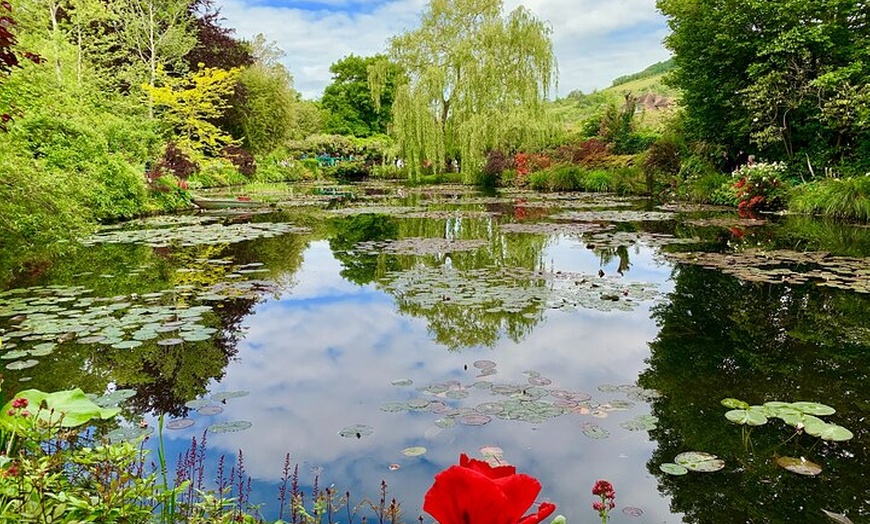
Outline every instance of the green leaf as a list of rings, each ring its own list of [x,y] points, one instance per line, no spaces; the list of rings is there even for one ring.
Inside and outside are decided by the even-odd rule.
[[[801,458],[789,457],[779,457],[776,462],[780,467],[800,475],[809,476],[815,476],[822,472],[821,466],[815,463],[808,461],[802,457]]]
[[[760,411],[749,409],[735,409],[725,413],[725,417],[731,422],[742,425],[759,426],[766,424],[768,420]]]
[[[749,404],[741,400],[733,398],[726,398],[721,401],[722,406],[732,409],[740,409],[744,410],[750,408]]]
[[[806,402],[803,401],[799,402],[795,402],[791,403],[791,407],[803,413],[818,416],[832,415],[837,411],[833,408],[823,404],[812,402]]]
[[[674,463],[664,463],[659,465],[659,469],[665,473],[677,476],[684,475],[688,473],[688,469],[681,465]]]
[[[87,397],[81,389],[77,389],[46,393],[35,389],[27,390],[18,393],[15,398],[24,398],[28,400],[29,411],[50,425],[57,425],[67,428],[77,427],[96,419],[107,419],[116,415],[121,411],[117,408],[102,408]],[[0,425],[9,428],[16,428],[20,426],[21,417],[9,415],[14,399],[11,399],[2,409],[0,416]]]

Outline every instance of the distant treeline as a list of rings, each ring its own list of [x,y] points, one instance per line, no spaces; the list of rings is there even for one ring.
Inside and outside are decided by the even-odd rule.
[[[621,76],[612,81],[611,87],[615,87],[622,84],[637,80],[654,76],[665,73],[675,68],[673,59],[669,59],[669,60],[658,62],[637,73]]]

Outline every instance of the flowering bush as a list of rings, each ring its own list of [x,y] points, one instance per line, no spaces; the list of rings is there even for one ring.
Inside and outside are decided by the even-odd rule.
[[[745,165],[734,172],[734,176],[737,180],[732,187],[738,206],[738,211],[745,212],[772,210],[780,209],[784,204],[786,188],[783,177],[786,171],[786,165],[780,161],[775,163],[759,163],[751,165]]]
[[[441,524],[537,524],[554,512],[556,507],[553,503],[544,502],[539,505],[537,512],[522,516],[532,506],[541,488],[540,483],[533,477],[523,474],[517,474],[515,467],[506,465],[494,467],[483,461],[471,459],[462,453],[459,465],[452,466],[436,475],[434,484],[425,495],[423,509]]]

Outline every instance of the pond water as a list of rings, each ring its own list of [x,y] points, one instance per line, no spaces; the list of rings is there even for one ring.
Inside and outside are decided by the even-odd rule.
[[[286,187],[261,195],[274,203],[263,212],[231,211],[153,218],[109,227],[87,240],[80,251],[24,274],[0,294],[0,331],[5,394],[32,387],[55,390],[78,387],[94,395],[120,390],[126,434],[157,430],[162,413],[167,454],[195,470],[202,463],[204,485],[242,466],[250,481],[241,491],[269,519],[279,518],[279,485],[295,467],[302,492],[332,488],[338,505],[348,490],[355,521],[376,518],[364,501],[378,505],[382,487],[401,504],[401,521],[414,522],[434,474],[457,462],[460,454],[514,465],[542,482],[540,501],[553,501],[570,522],[597,522],[590,489],[598,478],[612,481],[617,495],[611,522],[662,523],[824,522],[823,509],[859,522],[870,517],[870,429],[870,357],[870,228],[795,217],[738,217],[733,211],[695,206],[666,206],[608,195],[544,195],[522,192],[486,194],[459,187],[402,188],[384,184],[325,191],[316,187]],[[768,423],[748,429],[726,419],[726,397],[758,405],[774,401],[823,403],[837,412],[767,408]],[[669,475],[660,468],[685,451],[711,452],[725,463],[718,471]],[[776,466],[779,457],[803,458],[822,467],[817,476],[801,476]],[[206,437],[206,452],[190,459],[191,440]],[[346,507],[334,519],[347,523]]]

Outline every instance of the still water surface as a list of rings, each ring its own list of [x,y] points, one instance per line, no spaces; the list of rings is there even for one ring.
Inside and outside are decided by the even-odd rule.
[[[694,250],[737,252],[750,248],[806,248],[847,256],[853,274],[867,268],[868,229],[781,219],[748,224],[729,211],[677,213],[611,197],[542,198],[528,194],[480,195],[457,187],[399,195],[391,187],[382,198],[350,201],[296,200],[267,215],[209,217],[209,224],[292,224],[295,229],[249,239],[189,232],[197,241],[98,242],[39,273],[11,283],[16,292],[0,295],[0,325],[20,349],[30,347],[9,301],[29,293],[53,294],[32,286],[84,286],[87,296],[145,309],[149,304],[208,305],[200,323],[218,329],[211,339],[162,346],[142,333],[143,345],[125,350],[68,339],[31,369],[7,370],[4,389],[80,387],[96,394],[116,387],[137,389],[125,412],[132,424],[142,417],[154,429],[162,412],[169,423],[188,418],[193,426],[163,432],[170,457],[180,455],[215,422],[250,421],[249,430],[207,434],[206,477],[214,477],[222,454],[230,467],[241,449],[246,473],[252,477],[250,498],[268,519],[279,517],[276,500],[286,453],[299,468],[300,482],[351,492],[351,500],[378,499],[381,480],[401,505],[404,522],[414,522],[435,473],[457,462],[460,452],[482,459],[485,448],[500,448],[502,460],[541,480],[540,501],[553,501],[570,522],[597,522],[590,490],[597,478],[612,481],[618,496],[612,522],[660,523],[823,522],[822,509],[847,514],[857,522],[870,516],[868,438],[870,301],[860,284],[769,283],[673,260],[665,252]],[[838,411],[825,419],[850,429],[853,440],[825,443],[808,435],[792,436],[791,427],[772,423],[752,430],[752,450],[743,446],[740,428],[724,419],[726,396],[757,404],[772,400],[824,402]],[[692,450],[714,453],[727,461],[722,471],[670,477],[658,469],[678,453]],[[821,464],[824,472],[815,478],[797,476],[772,464],[776,455],[804,456]],[[197,399],[219,408],[202,414],[184,404]],[[631,426],[643,414],[658,417],[654,427]],[[536,229],[512,229],[504,224],[556,224]],[[233,392],[222,401],[208,401],[221,392]],[[422,456],[403,451],[423,446]]]

